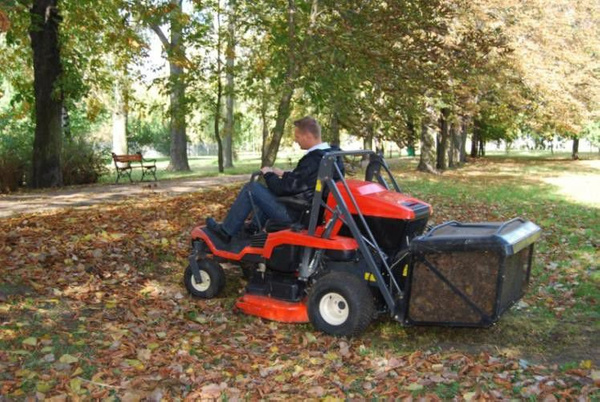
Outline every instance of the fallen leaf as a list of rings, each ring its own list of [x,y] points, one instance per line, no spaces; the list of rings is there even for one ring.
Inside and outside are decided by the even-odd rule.
[[[318,398],[322,397],[325,393],[325,389],[323,387],[319,386],[316,386],[309,389],[308,390],[308,394],[314,397]]]
[[[22,341],[22,344],[25,345],[30,346],[34,346],[34,348],[37,344],[37,338],[35,337],[29,337]]]
[[[317,342],[317,338],[311,333],[310,332],[306,332],[305,335],[306,338],[308,343],[313,343]]]
[[[41,381],[36,384],[36,390],[39,392],[44,393],[44,394],[49,392],[53,387],[54,386],[54,382],[52,381]]]
[[[59,362],[66,364],[70,364],[78,362],[79,360],[78,358],[69,354],[65,354],[60,357]]]
[[[344,357],[349,357],[351,354],[349,348],[350,350],[350,348],[347,342],[342,341],[339,343],[340,351],[340,355]]]
[[[419,391],[423,389],[423,385],[415,383],[413,383],[406,387],[404,388],[410,391]]]
[[[82,382],[80,378],[72,378],[69,382],[69,387],[73,393],[79,394],[81,391],[81,384]]]
[[[125,359],[126,364],[136,369],[137,370],[144,370],[145,368],[144,364],[140,361],[136,359]]]
[[[150,360],[151,356],[152,353],[150,349],[139,349],[137,352],[137,356],[139,360],[143,361],[147,361]]]
[[[201,389],[201,397],[204,399],[218,399],[222,392],[222,387],[218,384],[213,383],[203,386]]]
[[[62,394],[44,399],[44,402],[64,402],[68,400],[68,396],[65,394]]]
[[[142,400],[144,398],[144,394],[140,392],[134,391],[128,391],[119,399],[123,402],[138,402]]]

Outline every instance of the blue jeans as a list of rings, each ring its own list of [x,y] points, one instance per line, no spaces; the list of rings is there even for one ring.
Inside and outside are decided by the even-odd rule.
[[[294,219],[289,213],[284,205],[278,202],[276,197],[269,189],[257,182],[252,182],[245,185],[237,197],[223,222],[222,227],[229,235],[234,236],[240,232],[243,226],[245,221],[253,210],[253,204],[256,208],[256,213],[252,221],[262,228],[268,219],[291,223]]]

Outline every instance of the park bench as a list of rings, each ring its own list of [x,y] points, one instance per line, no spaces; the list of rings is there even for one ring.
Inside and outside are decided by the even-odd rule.
[[[146,174],[152,174],[155,181],[157,180],[156,175],[156,160],[152,159],[144,159],[140,151],[136,154],[124,155],[119,155],[112,153],[113,162],[114,162],[117,173],[116,183],[118,183],[120,178],[123,176],[127,176],[132,184],[133,182],[131,175],[133,169],[138,168],[142,170],[142,176],[140,181],[143,181]]]

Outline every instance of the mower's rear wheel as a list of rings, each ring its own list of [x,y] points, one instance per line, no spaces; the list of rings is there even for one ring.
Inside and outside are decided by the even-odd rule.
[[[356,336],[364,332],[374,317],[375,307],[373,296],[367,284],[355,275],[343,272],[331,272],[318,279],[310,291],[308,301],[308,313],[310,321],[316,329],[335,336]]]
[[[225,286],[225,274],[222,267],[216,262],[208,259],[198,260],[199,269],[202,282],[198,283],[194,278],[191,267],[188,265],[184,273],[184,283],[187,290],[192,296],[207,299],[215,297],[222,291]]]

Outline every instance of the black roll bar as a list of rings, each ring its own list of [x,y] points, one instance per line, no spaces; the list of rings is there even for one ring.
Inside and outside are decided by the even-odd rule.
[[[381,156],[370,150],[359,150],[357,151],[336,151],[325,154],[320,164],[314,196],[312,202],[308,234],[314,237],[316,230],[320,209],[326,202],[323,198],[323,192],[327,189],[333,196],[336,201],[336,207],[343,222],[347,225],[356,241],[370,271],[373,275],[380,290],[393,317],[398,319],[398,306],[392,292],[399,294],[399,299],[403,299],[403,293],[395,279],[387,262],[387,258],[377,243],[360,209],[336,163],[338,157],[362,155],[368,155],[370,160],[367,170],[366,178],[370,181],[374,178],[389,191],[390,187],[381,174],[381,167],[385,170],[395,191],[400,192],[400,189],[389,168]],[[307,280],[314,272],[321,256],[319,252],[313,253],[312,248],[305,248],[300,268],[300,279]],[[334,171],[338,173],[343,186],[366,232],[366,237],[362,234],[343,197],[336,185]],[[388,287],[371,251],[369,245],[376,251],[390,277],[390,283]],[[329,235],[330,229],[324,233],[325,238]]]

